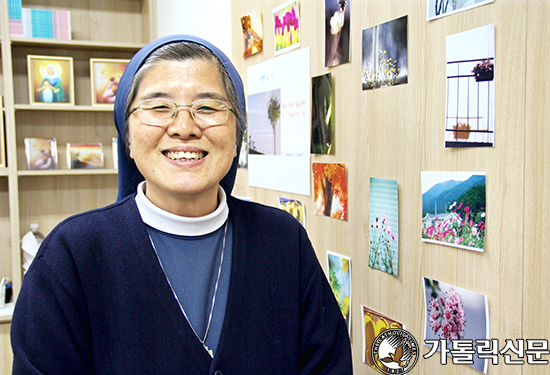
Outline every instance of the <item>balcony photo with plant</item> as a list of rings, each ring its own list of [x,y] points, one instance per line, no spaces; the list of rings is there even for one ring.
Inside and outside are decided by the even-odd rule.
[[[494,147],[495,115],[495,48],[494,25],[493,24],[453,35],[446,36],[446,88],[445,147]]]

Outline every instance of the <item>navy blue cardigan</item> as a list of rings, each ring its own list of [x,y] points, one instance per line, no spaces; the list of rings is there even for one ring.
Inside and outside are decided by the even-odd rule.
[[[135,197],[131,196],[115,204],[71,217],[56,227],[45,239],[34,262],[25,276],[13,316],[11,332],[14,355],[13,374],[104,374],[108,375],[139,374],[352,374],[349,336],[341,313],[305,231],[299,223],[284,211],[228,197],[234,232],[232,267],[227,309],[216,356],[212,359],[195,336],[177,304],[161,269],[136,206]]]

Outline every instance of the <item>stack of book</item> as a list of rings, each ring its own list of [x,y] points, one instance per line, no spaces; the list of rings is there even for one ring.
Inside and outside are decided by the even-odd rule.
[[[41,38],[60,39],[71,40],[70,11],[37,9],[23,8],[20,0],[8,0],[10,35],[34,38]]]

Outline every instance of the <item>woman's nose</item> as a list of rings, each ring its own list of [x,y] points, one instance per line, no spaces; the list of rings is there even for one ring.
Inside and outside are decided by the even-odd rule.
[[[174,136],[179,136],[184,138],[191,137],[200,137],[202,133],[202,129],[196,124],[190,111],[190,107],[179,107],[176,116],[174,120],[168,127],[167,131],[169,135]]]

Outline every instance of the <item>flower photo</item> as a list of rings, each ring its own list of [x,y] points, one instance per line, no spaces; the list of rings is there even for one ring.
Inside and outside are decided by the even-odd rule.
[[[408,17],[404,16],[397,19],[363,30],[362,35],[362,90],[368,90],[404,84],[408,83]]]
[[[485,173],[479,172],[430,172],[422,171],[421,175],[422,185],[422,241],[436,243],[480,252],[484,251],[486,223],[486,200]]]
[[[424,340],[447,340],[447,348],[452,349],[452,340],[474,340],[489,339],[489,317],[487,296],[430,278],[423,277],[423,283],[425,299],[425,331]],[[487,374],[488,360],[474,355],[472,367]]]
[[[377,269],[395,276],[398,276],[398,234],[399,230],[398,211],[398,189],[396,180],[376,178],[370,178],[370,215],[369,238],[369,267]]]
[[[275,40],[275,55],[283,53],[296,48],[300,47],[300,20],[298,4],[298,0],[290,0],[272,10]]]

